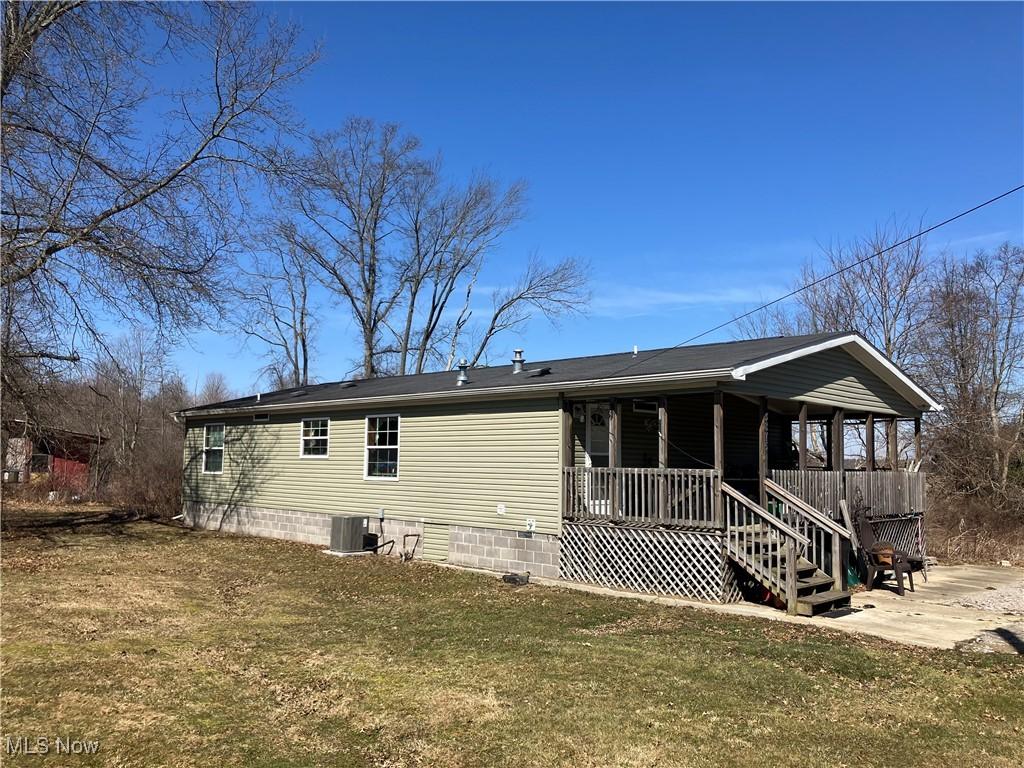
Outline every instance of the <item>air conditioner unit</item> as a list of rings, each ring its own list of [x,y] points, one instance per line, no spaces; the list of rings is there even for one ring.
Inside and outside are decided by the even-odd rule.
[[[331,528],[330,549],[334,552],[344,553],[361,552],[366,549],[364,535],[368,533],[369,521],[368,517],[346,516],[331,516]]]

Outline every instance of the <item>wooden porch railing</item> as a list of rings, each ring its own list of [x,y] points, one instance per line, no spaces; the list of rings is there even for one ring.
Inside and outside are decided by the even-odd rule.
[[[823,470],[771,470],[771,479],[791,493],[814,508],[829,515],[835,520],[840,520],[839,501],[845,499],[852,510],[859,497],[870,508],[869,517],[873,519],[886,517],[901,517],[924,514],[926,506],[926,474],[921,472],[895,471],[849,471],[843,472]]]
[[[810,540],[796,529],[779,519],[727,484],[722,483],[722,490],[725,524],[725,550],[740,565],[778,595],[785,598],[789,614],[797,613],[797,567],[799,559],[807,550]]]
[[[844,526],[832,520],[778,484],[770,480],[766,480],[765,486],[768,496],[768,511],[773,514],[809,540],[805,557],[833,579],[835,590],[844,590],[842,569],[841,546],[843,540],[851,541],[851,532]]]
[[[672,469],[577,467],[564,467],[563,472],[563,517],[567,519],[630,522],[703,528],[721,528],[720,504],[716,503],[717,471],[708,469]]]

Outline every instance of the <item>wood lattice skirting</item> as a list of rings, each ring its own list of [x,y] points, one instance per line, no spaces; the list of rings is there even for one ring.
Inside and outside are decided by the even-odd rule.
[[[733,570],[723,552],[721,534],[660,528],[650,526],[585,522],[564,522],[563,527],[560,560],[560,576],[565,580],[588,583],[652,594],[662,594],[723,603],[739,602],[742,598]]]

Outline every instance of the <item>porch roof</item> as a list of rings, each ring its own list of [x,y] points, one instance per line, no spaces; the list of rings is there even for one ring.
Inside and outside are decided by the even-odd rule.
[[[526,363],[525,370],[515,374],[511,365],[481,367],[468,370],[469,381],[459,387],[455,371],[340,381],[275,391],[186,409],[177,413],[184,418],[266,410],[307,410],[311,406],[385,405],[392,402],[443,401],[489,397],[531,396],[613,385],[636,385],[706,380],[710,382],[746,379],[747,374],[841,345],[895,388],[921,411],[939,408],[929,395],[857,333],[831,333],[746,340],[560,359]]]

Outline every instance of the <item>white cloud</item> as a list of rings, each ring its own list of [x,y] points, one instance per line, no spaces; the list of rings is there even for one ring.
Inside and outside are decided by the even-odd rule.
[[[785,292],[785,287],[757,285],[747,287],[738,287],[697,290],[670,290],[649,288],[637,286],[610,285],[606,291],[599,285],[594,285],[591,312],[596,315],[620,317],[662,314],[688,308],[697,307],[754,304],[772,298]]]
[[[1013,237],[1013,233],[1008,230],[1002,230],[968,237],[959,238],[948,241],[943,245],[932,248],[939,251],[945,250],[974,249],[997,245]]]

